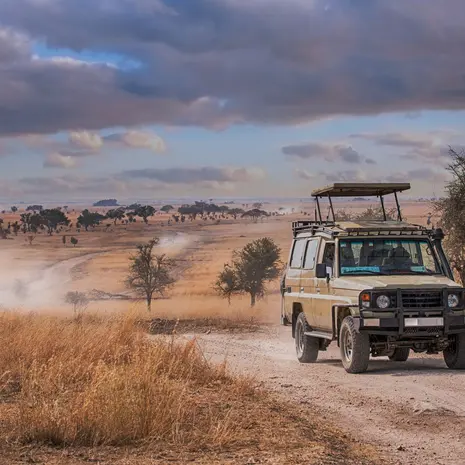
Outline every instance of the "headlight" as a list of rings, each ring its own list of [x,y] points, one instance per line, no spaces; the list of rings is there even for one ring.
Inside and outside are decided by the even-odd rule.
[[[454,308],[458,306],[459,304],[459,296],[456,294],[449,294],[448,297],[448,305],[450,308]]]
[[[381,309],[385,309],[389,307],[391,303],[391,299],[386,295],[381,295],[377,297],[376,302],[377,306]]]

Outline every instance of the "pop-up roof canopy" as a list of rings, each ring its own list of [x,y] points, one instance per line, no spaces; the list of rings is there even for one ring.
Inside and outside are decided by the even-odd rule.
[[[351,197],[374,196],[378,197],[405,191],[411,188],[410,183],[334,183],[334,184],[312,191],[312,197]]]
[[[375,196],[380,198],[383,215],[385,222],[387,219],[383,197],[386,195],[394,194],[397,208],[398,220],[402,222],[402,216],[400,206],[398,200],[397,193],[405,191],[410,189],[410,183],[336,183],[313,191],[312,194],[316,201],[318,216],[318,220],[323,221],[320,207],[319,198],[328,198],[333,219],[335,222],[335,216],[332,201],[332,197],[358,197],[367,196],[371,197]]]

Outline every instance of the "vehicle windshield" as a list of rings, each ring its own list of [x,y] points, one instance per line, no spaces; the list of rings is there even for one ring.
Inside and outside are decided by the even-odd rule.
[[[442,274],[436,255],[428,240],[421,239],[388,238],[384,239],[364,238],[358,239],[339,240],[339,248],[340,254],[339,259],[341,276],[354,275],[385,275],[420,274],[424,275],[435,274]]]

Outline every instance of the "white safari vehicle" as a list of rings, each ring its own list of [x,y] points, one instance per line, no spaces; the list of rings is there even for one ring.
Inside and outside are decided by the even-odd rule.
[[[319,351],[324,351],[333,340],[339,345],[343,367],[350,373],[360,373],[367,370],[370,357],[387,356],[394,361],[407,361],[410,351],[434,354],[442,351],[447,367],[454,369],[465,369],[465,308],[464,289],[456,283],[441,244],[444,235],[440,229],[430,229],[402,221],[397,193],[410,189],[410,184],[379,184],[339,183],[312,192],[316,202],[315,219],[292,222],[293,240],[287,268],[282,280],[282,324],[291,325],[298,359],[302,363],[316,362]],[[380,198],[384,217],[383,221],[350,222],[338,221],[334,214],[332,197],[362,197],[373,196]],[[383,196],[394,194],[397,207],[398,221],[387,221]],[[322,220],[321,198],[327,198],[331,219]]]

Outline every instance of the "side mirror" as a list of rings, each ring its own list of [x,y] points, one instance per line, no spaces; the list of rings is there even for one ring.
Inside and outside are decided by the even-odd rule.
[[[315,270],[316,278],[320,279],[324,279],[327,278],[327,273],[326,264],[322,263],[324,264],[317,264]]]

